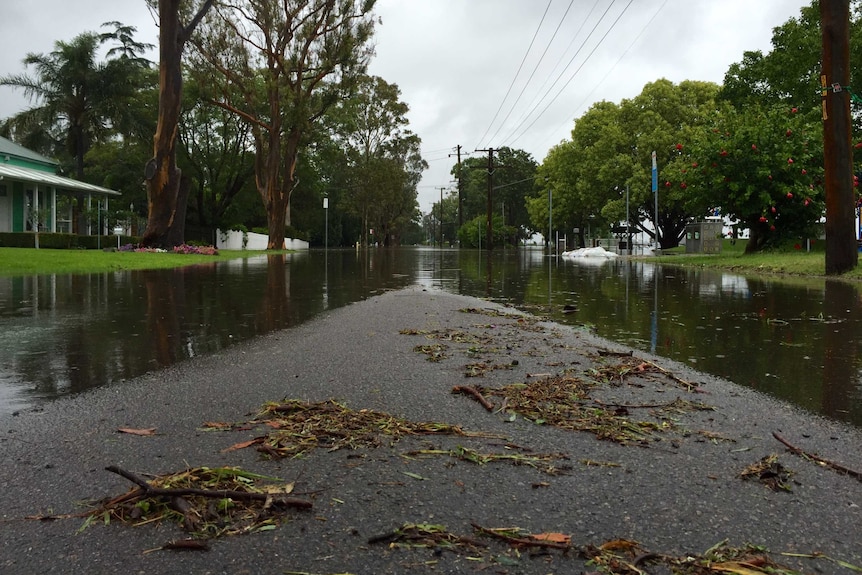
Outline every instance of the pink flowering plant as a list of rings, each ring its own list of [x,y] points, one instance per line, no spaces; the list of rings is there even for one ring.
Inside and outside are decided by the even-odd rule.
[[[218,249],[213,246],[198,246],[186,244],[181,244],[173,248],[173,253],[184,254],[211,255],[218,255]]]
[[[213,246],[198,246],[186,244],[182,244],[172,248],[171,253],[182,254],[213,255],[218,255],[218,249]],[[168,250],[160,248],[154,248],[144,247],[134,244],[127,244],[120,247],[118,251],[125,252],[150,253],[168,253]]]

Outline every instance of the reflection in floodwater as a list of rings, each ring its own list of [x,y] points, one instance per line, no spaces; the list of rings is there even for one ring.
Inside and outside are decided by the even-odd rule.
[[[414,285],[487,298],[528,309],[562,323],[587,326],[602,336],[635,348],[671,358],[841,420],[862,426],[862,363],[860,349],[862,298],[859,285],[834,281],[758,279],[711,270],[689,270],[656,265],[648,261],[623,259],[592,267],[573,260],[545,257],[540,250],[495,252],[419,249],[342,250],[266,256],[177,269],[68,276],[64,275],[0,278],[0,414],[35,405],[38,401],[111,384],[193,357],[211,353],[261,334],[298,325],[319,313],[389,290]]]

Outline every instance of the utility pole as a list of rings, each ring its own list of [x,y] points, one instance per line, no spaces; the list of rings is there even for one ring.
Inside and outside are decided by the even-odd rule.
[[[458,183],[458,228],[460,229],[463,225],[463,191],[461,167],[461,145],[457,145],[456,148],[457,164],[456,171],[456,175]],[[449,154],[450,158],[453,154]]]
[[[444,187],[440,187],[439,220],[439,246],[442,250],[443,244],[443,193],[446,188]]]
[[[492,148],[487,149],[475,150],[478,152],[488,152],[488,165],[487,169],[488,175],[487,200],[487,218],[486,241],[486,246],[489,252],[493,249],[492,207],[493,176],[494,170],[494,154],[495,150]]]
[[[849,63],[849,0],[820,0],[820,8],[822,43],[822,72],[821,76],[822,114],[824,137],[824,153],[826,212],[825,232],[826,236],[825,274],[836,275],[857,267],[858,255],[854,230],[855,222],[851,141],[850,97],[847,88],[850,80]]]

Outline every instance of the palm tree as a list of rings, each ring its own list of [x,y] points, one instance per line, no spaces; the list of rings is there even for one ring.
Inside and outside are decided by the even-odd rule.
[[[56,41],[54,51],[48,54],[28,54],[22,62],[35,71],[32,75],[25,73],[0,77],[0,84],[23,90],[26,97],[36,105],[6,120],[1,130],[23,145],[46,155],[64,158],[73,163],[75,178],[84,180],[84,156],[94,143],[103,140],[116,133],[116,126],[124,122],[128,102],[135,94],[146,70],[151,64],[138,56],[150,46],[133,42],[130,37],[134,29],[114,22],[117,31],[100,35],[90,32],[82,33],[68,42]],[[97,53],[102,44],[113,39],[122,46],[109,51],[109,60],[97,62]]]

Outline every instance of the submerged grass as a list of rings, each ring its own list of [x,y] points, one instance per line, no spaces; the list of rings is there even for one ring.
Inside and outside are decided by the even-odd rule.
[[[220,261],[287,252],[281,251],[249,251],[221,250],[218,255],[102,251],[98,250],[75,250],[16,248],[0,248],[0,276],[16,276],[48,274],[81,274],[143,269],[165,269],[200,264],[208,264]]]

